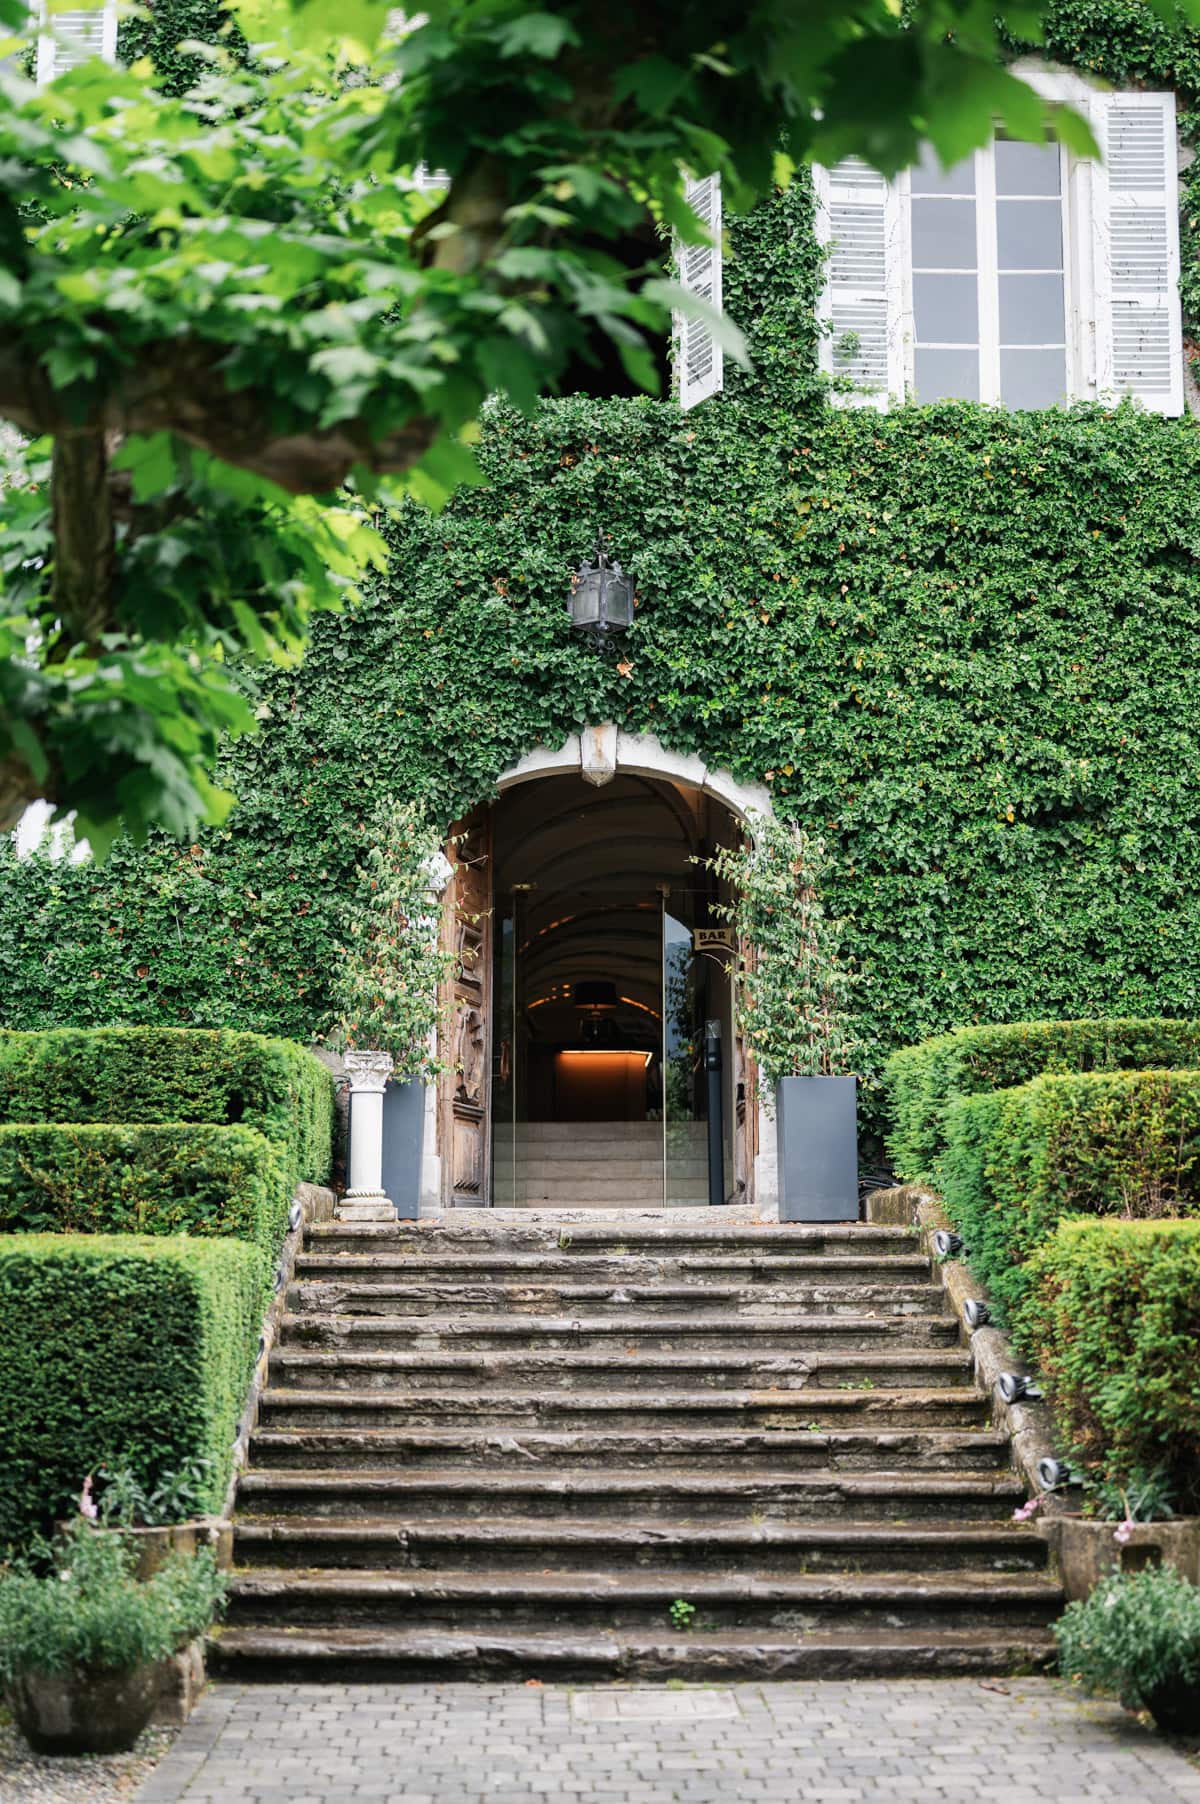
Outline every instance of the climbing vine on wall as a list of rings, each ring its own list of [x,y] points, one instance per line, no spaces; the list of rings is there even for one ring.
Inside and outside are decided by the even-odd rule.
[[[259,679],[260,736],[230,749],[222,776],[241,798],[227,825],[190,845],[117,846],[102,869],[0,856],[0,1022],[11,1027],[116,1021],[243,1025],[304,1038],[327,1034],[341,1009],[335,990],[366,821],[384,797],[419,801],[442,828],[493,791],[498,774],[530,748],[607,717],[772,789],[778,812],[826,840],[835,870],[827,902],[864,983],[854,996],[859,1068],[869,1080],[891,1048],[959,1022],[1053,1015],[1194,1013],[1200,1005],[1200,841],[1179,826],[1200,816],[1200,530],[1195,509],[1200,457],[1196,423],[1089,406],[1029,415],[954,403],[894,411],[828,410],[816,371],[813,307],[820,276],[806,180],[732,227],[726,302],[749,329],[756,371],[689,414],[645,398],[545,402],[531,418],[492,409],[480,448],[489,486],[460,494],[440,517],[409,505],[387,524],[392,564],[359,606],[318,620],[305,665]],[[1173,66],[1188,98],[1197,64],[1194,42],[1165,33],[1142,8],[1062,7],[1051,51],[1116,78],[1164,82]],[[617,658],[572,636],[565,610],[568,581],[602,525],[639,584],[637,621]]]

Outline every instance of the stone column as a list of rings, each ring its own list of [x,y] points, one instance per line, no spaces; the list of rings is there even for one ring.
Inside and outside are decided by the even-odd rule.
[[[342,1219],[368,1221],[395,1220],[394,1206],[384,1193],[382,1183],[384,1091],[393,1067],[392,1055],[380,1051],[350,1050],[345,1054],[344,1063],[351,1080],[350,1113],[350,1184],[338,1211]]]

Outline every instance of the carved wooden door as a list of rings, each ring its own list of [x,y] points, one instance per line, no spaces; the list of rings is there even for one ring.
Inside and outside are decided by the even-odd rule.
[[[443,1199],[448,1206],[477,1207],[490,1204],[491,1107],[492,871],[490,810],[478,809],[453,828],[447,854],[454,866],[443,913],[443,933],[455,956],[455,966],[443,996],[443,1057],[447,1067],[440,1081],[440,1141]]]

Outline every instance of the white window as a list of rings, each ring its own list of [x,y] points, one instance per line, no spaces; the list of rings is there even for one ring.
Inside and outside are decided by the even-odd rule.
[[[115,63],[117,40],[117,0],[102,0],[94,6],[68,9],[49,8],[43,0],[39,12],[39,34],[35,74],[38,85],[43,85],[70,68],[96,55]]]
[[[930,155],[889,183],[854,158],[817,173],[820,230],[829,247],[822,352],[825,369],[855,383],[848,399],[885,407],[889,396],[927,401],[951,397],[1036,409],[1079,398],[1113,400],[1131,394],[1154,412],[1180,413],[1183,401],[1174,95],[1164,93],[1094,94],[1075,77],[1026,74],[1045,93],[1087,111],[1104,154],[1104,165],[1075,157],[1056,144],[1034,145],[1000,137],[948,172]]]
[[[711,242],[687,246],[676,240],[675,258],[680,284],[719,312],[722,304],[722,206],[719,174],[687,181],[685,191],[688,202],[708,234]],[[723,385],[723,350],[706,323],[693,315],[675,314],[674,333],[680,404],[685,411],[720,390]]]

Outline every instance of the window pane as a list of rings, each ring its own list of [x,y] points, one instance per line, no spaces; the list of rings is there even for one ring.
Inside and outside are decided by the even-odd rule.
[[[1058,270],[1063,268],[1061,206],[1057,200],[1038,201],[1002,200],[997,202],[998,242],[998,262],[1000,270],[1027,269]]]
[[[974,275],[918,274],[914,275],[914,295],[915,337],[920,343],[977,345],[978,341],[977,279]]]
[[[974,156],[969,157],[946,172],[941,171],[936,155],[930,146],[924,145],[920,160],[911,171],[911,193],[916,194],[951,194],[974,195]]]
[[[999,337],[1001,345],[1055,345],[1065,343],[1063,279],[1061,275],[1001,275],[999,279]]]
[[[1039,408],[1051,406],[1066,401],[1066,367],[1065,350],[1036,350],[1021,349],[1000,351],[1001,403],[1010,408]]]
[[[979,399],[979,358],[976,350],[958,349],[930,349],[917,347],[915,354],[915,387],[917,401],[927,402],[943,398],[957,398],[975,400]]]
[[[976,262],[975,204],[971,201],[940,199],[914,199],[911,207],[914,269],[975,268]]]
[[[1061,159],[1059,146],[1026,144],[998,138],[995,143],[995,172],[996,190],[999,195],[1059,195]]]

